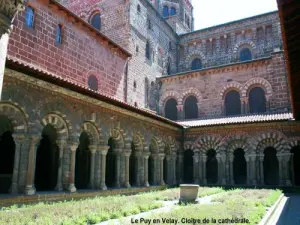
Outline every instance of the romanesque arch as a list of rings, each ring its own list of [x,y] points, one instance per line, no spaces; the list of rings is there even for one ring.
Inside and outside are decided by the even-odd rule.
[[[141,181],[140,180],[140,176],[141,178],[140,170],[142,165],[143,159],[140,157],[142,157],[142,153],[144,150],[144,137],[139,133],[134,133],[132,136],[131,149],[131,153],[129,161],[130,166],[129,173],[129,181],[131,185],[135,185],[139,186]]]
[[[160,167],[159,162],[160,162],[159,158],[159,154],[164,152],[164,144],[161,139],[157,137],[153,137],[150,142],[150,144],[149,149],[151,153],[149,158],[148,167],[148,177],[150,185],[158,185],[159,183],[160,173],[157,173],[157,171],[160,171]]]
[[[262,87],[264,89],[266,96],[272,96],[273,93],[272,86],[267,80],[262,78],[257,77],[249,80],[243,85],[241,95],[242,93],[242,97],[246,97],[248,96],[250,91],[251,91],[251,88],[256,87]]]
[[[159,101],[160,108],[164,108],[166,101],[171,98],[175,99],[180,106],[182,103],[179,93],[175,91],[167,91],[169,92],[165,92],[160,98],[160,103]]]
[[[192,96],[196,97],[197,101],[200,102],[201,102],[202,98],[202,96],[200,90],[196,88],[192,87],[190,88],[189,88],[183,91],[182,97],[179,102],[183,102],[181,103],[185,102],[186,98],[192,95]]]
[[[84,132],[88,135],[90,142],[90,144],[95,145],[99,144],[100,140],[102,137],[101,133],[101,129],[93,122],[89,121],[85,121],[81,126],[80,133]]]
[[[219,91],[219,95],[218,99],[220,100],[222,99],[224,100],[226,95],[229,91],[234,90],[238,92],[242,97],[242,93],[243,87],[240,83],[233,81],[228,83],[223,87],[222,88],[220,92]]]
[[[190,66],[192,62],[193,59],[197,58],[201,59],[202,63],[202,67],[204,67],[206,64],[206,58],[204,54],[199,50],[194,50],[190,52],[186,57],[185,62],[185,66],[186,68],[190,68]]]
[[[256,48],[256,46],[254,42],[249,40],[243,40],[245,41],[241,41],[237,43],[234,47],[233,52],[233,54],[237,54],[239,51],[241,49],[245,47],[248,47],[251,51],[253,56],[255,55],[253,54]]]

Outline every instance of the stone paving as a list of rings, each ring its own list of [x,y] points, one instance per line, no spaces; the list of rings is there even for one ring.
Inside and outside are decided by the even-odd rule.
[[[300,195],[288,195],[284,196],[278,207],[272,217],[268,222],[266,225],[300,225]]]

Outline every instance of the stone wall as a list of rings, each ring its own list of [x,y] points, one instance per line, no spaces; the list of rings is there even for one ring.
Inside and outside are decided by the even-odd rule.
[[[45,70],[57,76],[87,87],[88,87],[88,77],[93,74],[98,80],[98,90],[103,93],[121,100],[125,98],[124,89],[125,82],[124,73],[127,57],[121,50],[92,28],[88,28],[84,23],[69,15],[64,10],[60,10],[54,5],[50,6],[37,0],[32,0],[27,4],[34,8],[35,16],[34,27],[30,28],[25,25],[25,12],[19,13],[14,22],[14,28],[10,36],[8,48],[8,56],[22,61],[26,64]],[[56,31],[58,24],[62,24],[62,44],[57,44],[55,40],[56,36]]]

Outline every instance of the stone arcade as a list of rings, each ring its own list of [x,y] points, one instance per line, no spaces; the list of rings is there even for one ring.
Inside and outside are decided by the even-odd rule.
[[[193,32],[193,9],[189,0],[171,1],[149,1],[143,0],[121,1],[63,1],[59,3],[53,0],[2,1],[0,5],[1,20],[0,63],[1,91],[0,114],[0,193],[24,193],[31,196],[37,192],[48,191],[107,190],[105,189],[175,185],[185,182],[206,185],[268,185],[283,186],[300,185],[300,123],[293,119],[284,53],[282,49],[281,32],[278,11]]]

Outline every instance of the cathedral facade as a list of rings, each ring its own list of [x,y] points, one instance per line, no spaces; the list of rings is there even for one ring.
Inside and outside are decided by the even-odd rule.
[[[194,31],[193,7],[190,0],[121,0],[47,1],[33,0],[14,2],[7,0],[5,4],[12,4],[13,13],[6,8],[0,8],[12,24],[1,22],[1,70],[2,84],[0,110],[0,193],[23,193],[30,195],[43,191],[71,191],[90,189],[125,188],[145,186],[176,185],[185,182],[207,185],[262,185],[283,186],[300,185],[300,168],[295,162],[300,161],[300,123],[293,119],[290,93],[284,54],[282,48],[281,30],[278,12],[273,12],[200,30]],[[23,9],[14,17],[16,9]]]

